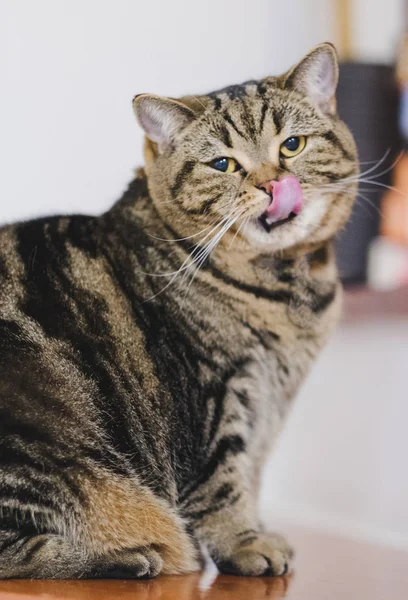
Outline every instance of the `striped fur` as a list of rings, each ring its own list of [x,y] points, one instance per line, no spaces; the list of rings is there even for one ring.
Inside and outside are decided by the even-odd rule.
[[[281,428],[292,398],[339,317],[341,292],[330,241],[349,215],[356,188],[352,181],[336,192],[325,185],[358,172],[356,152],[350,133],[334,113],[322,112],[303,92],[291,87],[296,71],[283,76],[236,86],[206,96],[182,98],[182,121],[169,124],[174,138],[166,142],[146,139],[146,163],[115,207],[100,217],[72,216],[53,217],[2,227],[0,237],[0,578],[152,577],[160,573],[185,573],[199,568],[198,542],[205,544],[221,571],[249,575],[282,574],[287,570],[292,551],[281,537],[263,531],[257,515],[257,494],[261,467]],[[256,229],[254,219],[266,201],[258,183],[293,172],[303,184],[306,209],[293,221],[267,234]],[[272,157],[281,139],[293,134],[308,135],[308,148],[289,165]],[[244,166],[244,172],[227,175],[212,170],[207,164],[218,156],[232,156]],[[193,245],[203,238],[210,243],[225,228],[206,254]]]

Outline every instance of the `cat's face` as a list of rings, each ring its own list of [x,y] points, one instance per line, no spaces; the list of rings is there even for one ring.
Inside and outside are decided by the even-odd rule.
[[[198,235],[196,241],[207,235],[207,241],[227,230],[255,249],[271,252],[305,244],[309,245],[330,239],[348,218],[356,190],[355,176],[358,172],[357,154],[351,134],[343,122],[336,116],[334,96],[338,74],[336,54],[331,44],[321,44],[286,75],[232,87],[206,96],[184,98],[178,101],[147,95],[136,96],[134,103],[137,116],[146,133],[146,168],[151,195],[162,217],[181,236]]]

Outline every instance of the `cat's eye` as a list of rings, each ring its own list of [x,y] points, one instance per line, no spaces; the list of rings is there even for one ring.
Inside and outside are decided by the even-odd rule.
[[[306,136],[292,136],[285,140],[280,147],[280,153],[284,158],[290,158],[295,156],[302,152],[306,145]]]
[[[233,173],[240,170],[241,168],[240,164],[236,160],[232,158],[226,157],[222,157],[214,160],[210,163],[210,166],[215,169],[224,173]]]

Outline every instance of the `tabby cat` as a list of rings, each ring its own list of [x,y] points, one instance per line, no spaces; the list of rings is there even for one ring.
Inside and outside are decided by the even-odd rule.
[[[282,575],[290,568],[291,550],[284,539],[263,529],[256,510],[261,467],[279,432],[296,391],[339,316],[342,295],[332,250],[332,239],[348,218],[356,191],[358,161],[352,135],[336,113],[335,96],[339,64],[332,44],[320,44],[285,75],[248,82],[206,95],[175,100],[147,94],[136,96],[133,109],[145,133],[145,167],[139,171],[120,201],[103,216],[55,216],[2,227],[0,233],[0,578],[138,578],[195,571],[201,567],[200,544],[205,546],[221,572],[249,576]]]

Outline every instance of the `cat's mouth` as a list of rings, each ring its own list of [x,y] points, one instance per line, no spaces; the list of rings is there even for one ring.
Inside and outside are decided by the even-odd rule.
[[[290,213],[288,217],[282,219],[277,221],[273,221],[269,216],[266,210],[257,220],[258,222],[268,234],[274,229],[278,228],[280,226],[290,222],[296,217],[296,214],[293,212]]]
[[[299,181],[294,175],[286,175],[279,180],[273,180],[265,182],[259,186],[262,189],[269,195],[270,200],[269,205],[266,209],[257,219],[258,224],[268,233],[280,226],[288,223],[293,220],[302,209],[303,203],[303,198],[302,189]]]

